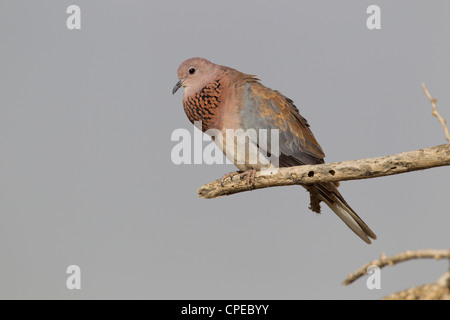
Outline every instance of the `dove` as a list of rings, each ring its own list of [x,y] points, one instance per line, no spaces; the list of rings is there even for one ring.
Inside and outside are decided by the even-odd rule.
[[[239,171],[226,174],[222,177],[221,182],[236,175],[247,178],[248,186],[254,184],[255,172],[262,170],[269,170],[274,167],[274,162],[279,167],[288,167],[324,163],[325,154],[314,136],[306,119],[302,116],[292,100],[285,96],[280,92],[264,86],[256,76],[243,73],[235,69],[213,63],[206,59],[197,57],[188,59],[179,66],[177,73],[178,81],[172,91],[173,95],[183,86],[183,108],[190,122],[201,122],[201,130],[206,133],[215,132],[221,133],[221,138],[214,137],[215,143],[236,166]],[[312,185],[303,185],[310,193],[310,209],[317,214],[321,212],[320,202],[324,202],[352,231],[368,244],[377,237],[374,233],[349,205],[338,190],[339,183],[319,183]],[[265,146],[258,140],[250,137],[246,143],[254,147],[237,148],[236,144],[225,138],[230,131],[235,132],[245,132],[249,130],[278,130],[278,141],[271,141]],[[258,161],[248,161],[254,159],[248,150],[256,150]],[[276,155],[271,153],[275,142],[278,146]],[[262,161],[269,158],[277,161]]]

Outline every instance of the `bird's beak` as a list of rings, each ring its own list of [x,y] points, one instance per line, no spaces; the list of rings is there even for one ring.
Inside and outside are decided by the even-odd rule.
[[[182,79],[178,81],[174,87],[172,91],[172,92],[174,95],[181,86],[182,86],[184,79]]]

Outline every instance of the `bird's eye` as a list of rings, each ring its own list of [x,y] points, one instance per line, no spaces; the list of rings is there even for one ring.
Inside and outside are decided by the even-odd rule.
[[[190,68],[189,68],[188,72],[190,72],[188,73],[192,75],[195,74],[196,70],[196,69],[192,67]]]

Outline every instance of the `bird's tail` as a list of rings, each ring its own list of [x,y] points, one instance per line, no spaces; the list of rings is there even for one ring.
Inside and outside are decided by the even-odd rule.
[[[316,185],[318,197],[321,201],[325,202],[338,217],[355,233],[364,241],[369,244],[371,243],[370,237],[375,240],[376,236],[374,233],[366,224],[347,203],[337,189],[337,187],[332,183],[324,183]]]

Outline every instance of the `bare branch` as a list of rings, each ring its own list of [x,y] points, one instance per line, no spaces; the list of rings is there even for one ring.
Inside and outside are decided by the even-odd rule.
[[[450,291],[448,286],[440,284],[439,282],[435,283],[427,284],[416,287],[410,288],[406,290],[395,293],[385,297],[381,300],[450,300]],[[443,277],[450,279],[448,271]]]
[[[426,258],[439,259],[450,259],[450,250],[444,250],[422,249],[424,250],[408,251],[390,257],[386,257],[382,252],[380,259],[372,261],[368,263],[363,266],[358,270],[350,275],[344,280],[343,284],[348,285],[352,283],[367,273],[367,268],[373,265],[377,266],[381,268],[388,265],[392,266],[398,263],[414,259],[422,259]]]
[[[281,168],[274,174],[270,175],[260,172],[256,172],[254,189],[260,189],[269,187],[295,185],[305,185],[323,182],[329,182],[372,178],[385,176],[426,169],[436,167],[450,165],[450,144],[446,144],[389,156],[324,164],[316,165],[305,165],[285,168]],[[241,192],[248,191],[247,183],[237,178],[232,180],[226,179],[222,188],[220,180],[213,181],[199,188],[198,193],[200,198],[215,198],[220,196],[229,195]]]
[[[429,100],[433,109],[432,114],[434,116],[438,119],[442,126],[444,130],[446,136],[446,140],[449,141],[450,141],[450,134],[446,124],[446,120],[442,117],[440,115],[437,110],[436,104],[437,100],[436,98],[432,98],[432,97],[424,83],[422,83],[422,86],[425,94]]]

